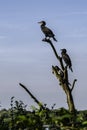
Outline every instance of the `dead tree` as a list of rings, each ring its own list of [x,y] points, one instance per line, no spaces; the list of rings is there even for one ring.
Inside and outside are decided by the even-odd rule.
[[[54,75],[55,75],[59,82],[59,84],[62,88],[65,93],[67,98],[67,102],[69,110],[69,112],[74,113],[75,113],[76,109],[75,108],[74,102],[72,94],[73,88],[74,90],[75,82],[78,80],[74,79],[74,80],[72,84],[72,86],[69,82],[68,74],[68,70],[67,66],[65,66],[62,60],[62,57],[58,55],[58,54],[51,40],[46,38],[41,41],[43,41],[49,43],[52,48],[54,53],[56,57],[59,62],[59,67],[58,65],[56,66],[52,66],[52,71]]]

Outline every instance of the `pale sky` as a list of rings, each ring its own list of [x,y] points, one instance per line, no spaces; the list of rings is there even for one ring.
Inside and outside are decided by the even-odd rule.
[[[1,0],[0,3],[0,101],[2,108],[10,108],[10,98],[14,95],[16,100],[21,100],[30,107],[32,105],[36,105],[32,99],[28,95],[19,85],[19,83],[22,83],[29,88],[34,95],[43,103],[47,103],[49,108],[56,102],[56,108],[64,107],[67,108],[66,96],[65,94],[59,85],[59,83],[56,78],[52,73],[51,69],[52,65],[58,65],[58,62],[50,46],[42,41],[44,35],[41,31],[38,22],[42,20],[46,21],[49,28],[54,31],[56,39],[60,42],[53,42],[60,56],[60,49],[66,48],[71,58],[73,66],[73,73],[69,72],[69,77],[72,84],[74,77],[78,80],[73,91],[73,95],[75,103],[76,109],[87,109],[87,105],[86,101],[87,97],[87,0],[37,0],[39,1],[31,0]]]

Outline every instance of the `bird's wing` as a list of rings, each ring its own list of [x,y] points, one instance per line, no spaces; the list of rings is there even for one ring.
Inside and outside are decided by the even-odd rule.
[[[51,29],[47,28],[49,27],[44,27],[42,31],[44,32],[44,34],[50,37],[54,36],[54,34]]]
[[[63,56],[62,56],[66,64],[70,66],[71,68],[72,65],[71,60],[68,54],[63,54]]]

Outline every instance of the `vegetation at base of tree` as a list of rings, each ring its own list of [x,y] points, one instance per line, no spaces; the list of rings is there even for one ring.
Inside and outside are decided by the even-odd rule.
[[[44,130],[44,128],[42,128],[46,125],[50,125],[49,126],[51,130],[54,128],[57,130],[87,130],[87,110],[81,111],[76,111],[76,117],[77,118],[73,119],[73,114],[69,112],[69,111],[64,108],[54,109],[54,107],[53,107],[50,109],[49,109],[45,107],[45,109],[37,108],[33,106],[31,106],[32,110],[30,111],[29,111],[26,109],[27,105],[26,105],[21,101],[15,101],[14,97],[12,97],[11,100],[11,108],[7,110],[5,109],[0,110],[0,130],[25,130],[23,129],[30,130]]]

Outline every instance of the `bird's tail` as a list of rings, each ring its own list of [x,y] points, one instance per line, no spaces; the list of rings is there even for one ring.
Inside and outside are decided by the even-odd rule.
[[[53,36],[53,40],[57,42],[56,38],[54,37]]]
[[[70,66],[70,70],[73,72],[72,66],[71,68]]]

